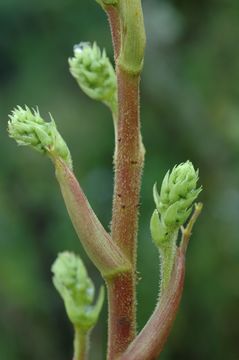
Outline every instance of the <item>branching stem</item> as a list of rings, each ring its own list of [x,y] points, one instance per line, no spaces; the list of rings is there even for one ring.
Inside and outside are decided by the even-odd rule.
[[[117,71],[118,85],[119,113],[117,132],[117,151],[115,161],[115,183],[113,204],[112,227],[112,239],[118,246],[131,263],[132,270],[126,274],[122,274],[112,279],[108,284],[109,314],[109,327],[108,360],[114,359],[126,349],[135,336],[136,326],[136,306],[135,283],[136,259],[136,241],[138,225],[138,219],[139,197],[144,154],[143,147],[141,141],[139,117],[139,77],[130,75],[118,68]]]
[[[124,354],[118,360],[153,360],[157,358],[163,349],[165,343],[169,334],[178,310],[183,290],[185,269],[185,256],[189,239],[190,238],[192,229],[202,209],[202,204],[195,204],[195,210],[186,228],[182,230],[182,240],[180,245],[177,249],[174,267],[169,284],[166,290],[162,295],[153,313],[143,329],[130,345]]]
[[[140,71],[138,67],[139,57],[139,46],[135,47],[135,52],[129,53],[127,31],[130,30],[132,36],[139,45],[142,39],[142,50],[144,46],[144,30],[140,0],[127,4],[124,0],[114,6],[110,5],[105,7],[111,28],[115,59],[118,89],[118,118],[116,126],[116,141],[114,161],[115,169],[115,175],[112,220],[112,239],[129,261],[132,268],[126,273],[121,273],[107,281],[109,314],[108,360],[114,360],[125,351],[136,335],[136,255],[139,201],[141,182],[141,176],[144,159],[144,148],[141,139],[139,109],[139,91]],[[125,66],[125,62],[136,63],[137,72],[128,71],[131,67]],[[136,25],[132,31],[132,14],[134,14]],[[119,57],[124,60],[118,63]],[[126,58],[123,56],[127,53]]]
[[[183,288],[185,265],[184,255],[182,252],[178,252],[177,260],[171,280],[167,291],[165,292],[146,325],[129,347],[125,353],[118,359],[122,360],[155,360],[163,348],[175,318],[180,301]]]

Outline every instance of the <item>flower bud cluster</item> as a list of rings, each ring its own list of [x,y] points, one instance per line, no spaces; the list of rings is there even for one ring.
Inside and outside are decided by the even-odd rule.
[[[90,97],[96,100],[101,101],[115,111],[117,99],[117,88],[116,75],[112,65],[104,50],[102,52],[96,43],[91,44],[86,42],[82,42],[74,47],[74,57],[69,59],[70,71],[73,76],[77,81],[82,90]]]
[[[192,211],[192,205],[202,189],[197,187],[198,175],[198,170],[195,170],[191,162],[188,161],[174,167],[170,174],[169,170],[163,180],[160,192],[160,195],[155,184],[153,191],[155,204],[156,204],[156,210],[153,214],[151,221],[151,229],[154,233],[153,237],[158,239],[157,243],[167,239],[167,235],[177,230],[185,223]],[[155,235],[157,231],[157,237]]]
[[[72,167],[71,155],[67,146],[57,129],[56,125],[52,117],[50,122],[45,122],[41,117],[38,109],[31,110],[26,106],[23,110],[23,108],[19,106],[12,111],[11,115],[9,115],[8,129],[10,137],[14,138],[19,145],[30,146],[36,150],[44,154],[48,154],[59,157],[67,163],[69,167]]]
[[[201,188],[196,188],[197,183],[198,179],[198,169],[196,172],[191,162],[187,160],[187,162],[181,164],[174,167],[170,174],[169,170],[163,180],[161,188],[160,195],[158,194],[156,186],[154,186],[154,198],[158,212],[160,213],[162,220],[166,226],[173,229],[182,225],[185,223],[190,214],[192,209],[191,207],[194,201],[197,197],[201,191]]]
[[[104,291],[102,287],[96,304],[92,305],[94,298],[95,291],[94,286],[90,278],[88,277],[87,272],[81,259],[73,253],[65,252],[59,254],[52,267],[53,277],[53,283],[63,299],[68,317],[74,326],[86,331],[95,325],[102,307],[104,299]]]

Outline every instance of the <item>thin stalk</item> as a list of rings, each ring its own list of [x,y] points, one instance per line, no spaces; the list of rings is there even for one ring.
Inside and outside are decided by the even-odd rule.
[[[74,353],[73,360],[87,360],[88,356],[89,344],[89,332],[86,332],[81,329],[77,328],[75,328],[74,343]]]
[[[121,37],[120,22],[120,18],[118,8],[114,6],[110,5],[105,7],[105,10],[107,14],[109,23],[110,25],[111,32],[113,45],[114,51],[114,53],[115,63],[119,55],[121,43]]]
[[[174,265],[176,251],[177,247],[176,246],[176,242],[178,235],[178,231],[174,231],[171,235],[166,244],[159,249],[160,262],[160,266],[161,290],[162,294],[167,288],[170,281],[170,280]]]

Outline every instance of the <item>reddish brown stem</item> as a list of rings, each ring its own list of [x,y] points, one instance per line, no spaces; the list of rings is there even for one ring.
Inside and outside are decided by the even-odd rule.
[[[108,360],[114,359],[123,352],[135,337],[136,327],[136,314],[135,276],[136,264],[136,242],[138,223],[138,219],[139,197],[144,154],[140,134],[139,111],[139,77],[130,75],[117,68],[118,85],[119,115],[117,131],[118,149],[115,161],[115,182],[113,206],[112,229],[112,238],[129,260],[132,266],[132,271],[126,275],[120,275],[116,278],[112,279],[108,285],[109,299],[109,327]]]
[[[109,328],[108,359],[112,360],[125,351],[129,344],[135,336],[135,315],[132,306],[135,301],[134,294],[135,296],[134,286],[134,282],[131,275],[133,274],[129,273],[124,275],[118,275],[120,276],[111,280],[107,285],[108,292],[109,314]]]
[[[108,360],[114,360],[125,351],[136,335],[136,294],[135,289],[136,281],[135,277],[136,269],[136,252],[138,220],[139,197],[141,182],[141,174],[143,166],[144,154],[141,138],[140,130],[139,109],[139,75],[134,76],[125,72],[118,66],[116,66],[117,79],[118,85],[118,118],[116,130],[116,136],[117,142],[114,163],[115,161],[115,176],[113,206],[112,221],[112,240],[118,246],[128,259],[131,264],[132,268],[128,273],[122,274],[112,278],[107,282],[108,294],[109,318]],[[106,9],[111,29],[115,60],[116,64],[121,48],[121,24],[118,6],[106,6],[105,11]]]
[[[105,8],[108,18],[110,26],[112,38],[113,45],[114,51],[115,63],[119,55],[121,43],[121,38],[120,23],[120,19],[119,12],[117,8],[117,7],[110,5]]]
[[[165,292],[148,322],[137,337],[131,344],[124,354],[118,360],[156,360],[163,348],[175,319],[180,302],[183,289],[185,266],[185,255],[181,248],[179,249],[177,254],[175,266],[173,274],[167,291]]]
[[[182,239],[176,254],[174,267],[171,279],[167,289],[163,294],[148,322],[139,334],[131,344],[122,356],[117,359],[119,360],[154,360],[158,357],[162,350],[169,334],[178,310],[183,290],[185,267],[185,256],[190,236],[191,236],[192,228],[201,212],[202,208],[202,204],[200,203],[195,205],[195,210],[186,228],[182,228]]]
[[[132,263],[135,261],[135,240],[137,233],[137,223],[139,203],[139,196],[141,181],[141,175],[144,155],[141,142],[139,116],[139,77],[135,77],[124,72],[118,68],[118,90],[119,106],[118,135],[118,150],[115,165],[115,181],[113,205],[112,234],[113,241],[116,242]]]

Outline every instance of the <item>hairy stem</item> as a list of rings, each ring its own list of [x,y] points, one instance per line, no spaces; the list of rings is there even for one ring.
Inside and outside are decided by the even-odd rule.
[[[119,12],[116,6],[110,5],[105,7],[105,10],[107,14],[110,26],[112,38],[113,46],[114,50],[114,54],[115,62],[116,62],[119,55],[121,43],[121,36],[120,23],[120,19]]]
[[[116,126],[116,141],[114,162],[115,168],[115,174],[111,233],[112,239],[129,261],[132,268],[127,272],[118,274],[107,281],[109,316],[108,360],[114,360],[125,351],[136,335],[136,256],[139,200],[141,183],[141,176],[144,159],[144,148],[141,139],[139,109],[139,88],[140,74],[142,66],[145,41],[141,0],[134,0],[130,2],[124,0],[120,0],[113,6],[105,6],[111,28],[115,59],[118,89],[118,118]],[[132,43],[136,44],[131,52],[130,48]]]
[[[177,313],[183,291],[185,268],[185,257],[188,244],[191,234],[193,226],[201,212],[202,208],[202,204],[200,203],[195,205],[195,210],[186,228],[182,228],[182,239],[179,247],[176,251],[174,267],[172,273],[172,275],[167,288],[160,299],[153,313],[147,323],[122,356],[120,356],[118,360],[155,360],[159,355],[163,349],[169,334]]]
[[[126,350],[129,344],[135,336],[135,313],[134,309],[135,297],[135,292],[134,287],[135,285],[134,278],[131,272],[124,275],[120,275],[107,283],[108,294],[109,314],[109,327],[108,331],[109,335],[108,344],[108,359],[112,360],[118,358],[116,357]]]
[[[74,343],[74,355],[73,360],[87,360],[88,356],[88,352],[89,348],[88,344],[89,340],[89,333],[82,330],[78,328],[75,328]]]
[[[105,230],[92,209],[78,182],[73,173],[65,163],[58,159],[54,159],[56,174],[67,209],[72,222],[77,234],[82,242],[85,249],[89,256],[101,273],[104,278],[109,278],[120,272],[128,271],[131,267],[130,263],[117,245],[113,242],[111,237]]]
[[[118,276],[114,278],[108,283],[109,309],[109,327],[108,360],[114,359],[126,349],[135,336],[136,328],[136,304],[135,283],[136,261],[136,243],[138,223],[138,217],[139,199],[144,153],[143,147],[141,141],[139,115],[139,77],[130,75],[118,68],[117,70],[118,84],[119,112],[117,131],[117,139],[118,141],[115,162],[115,183],[113,205],[112,228],[112,239],[126,256],[132,265],[132,271]]]
[[[173,232],[168,240],[168,242],[164,247],[160,248],[159,255],[160,253],[160,270],[161,276],[160,274],[161,280],[161,289],[160,289],[162,293],[166,290],[170,281],[171,276],[174,265],[176,250],[176,242],[178,235],[178,231],[174,232]]]
[[[115,164],[115,181],[113,205],[112,232],[112,239],[117,244],[132,263],[135,261],[135,241],[137,234],[137,222],[139,203],[139,197],[141,181],[141,174],[143,165],[144,151],[141,141],[139,117],[139,93],[138,89],[139,83],[139,77],[130,75],[119,69],[117,70],[118,79],[119,115],[117,131],[118,149]]]
[[[185,266],[184,252],[180,251],[179,250],[173,274],[167,290],[163,295],[160,302],[158,304],[149,320],[145,326],[123,355],[118,359],[123,360],[152,360],[156,359],[162,350],[169,334],[177,312],[183,289]]]

